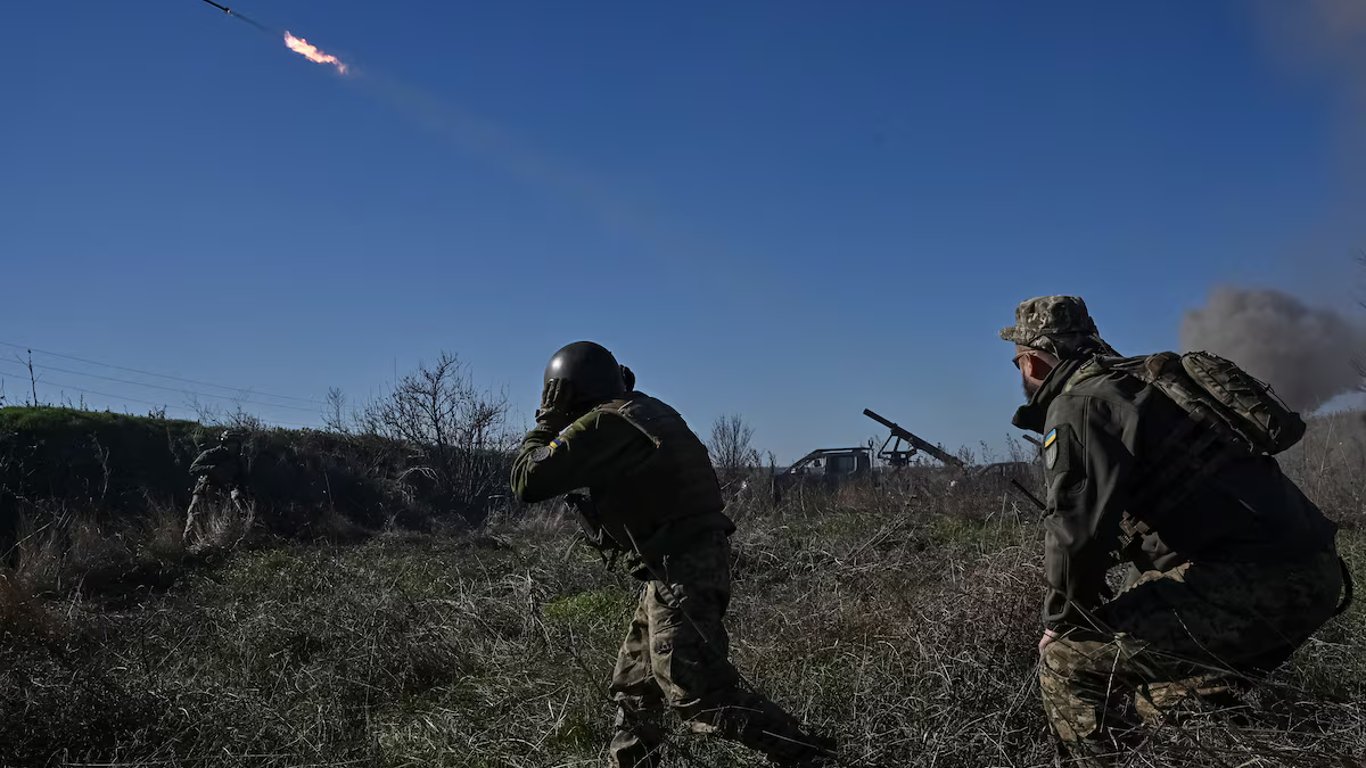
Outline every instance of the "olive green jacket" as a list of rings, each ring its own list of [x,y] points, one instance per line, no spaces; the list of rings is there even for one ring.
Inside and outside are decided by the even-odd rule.
[[[724,503],[705,448],[674,409],[656,399],[635,391],[618,400],[600,404],[568,424],[563,418],[540,423],[526,435],[512,468],[511,487],[515,497],[525,502],[541,501],[584,488],[588,490],[603,530],[622,550],[651,561],[686,548],[704,532],[720,530],[730,533],[735,526],[723,512]]]
[[[241,453],[220,445],[204,451],[198,455],[189,468],[189,474],[198,477],[207,477],[209,482],[220,487],[225,487],[241,482],[246,474]]]
[[[1177,505],[1154,520],[1148,514],[1154,489],[1147,482],[1163,464],[1155,447],[1189,418],[1181,408],[1155,388],[1116,371],[1072,380],[1085,360],[1068,360],[1056,367],[1032,399],[1017,411],[1014,424],[1043,434],[1048,513],[1045,522],[1045,576],[1048,588],[1042,616],[1046,627],[1085,624],[1084,612],[1098,604],[1106,588],[1106,570],[1124,561],[1141,570],[1167,570],[1184,562],[1213,561],[1251,563],[1300,561],[1333,549],[1336,528],[1281,470],[1274,457],[1242,457],[1188,486]],[[1149,532],[1134,531],[1134,521],[1142,521]]]

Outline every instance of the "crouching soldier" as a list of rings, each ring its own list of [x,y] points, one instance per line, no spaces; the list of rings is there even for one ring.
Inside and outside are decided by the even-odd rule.
[[[1053,295],[1025,301],[1017,308],[1017,323],[1000,334],[1011,343],[1028,401],[1015,415],[1016,426],[1041,433],[1047,484],[1044,566],[1047,590],[1043,608],[1041,684],[1045,714],[1069,752],[1094,764],[1110,740],[1155,723],[1181,701],[1228,700],[1232,682],[1275,668],[1339,609],[1345,571],[1335,553],[1335,527],[1282,471],[1273,455],[1299,439],[1305,425],[1263,385],[1226,360],[1200,352],[1121,358],[1102,339],[1081,298]],[[1130,564],[1127,588],[1107,601],[1107,568],[1120,563]]]
[[[645,584],[615,667],[611,688],[618,710],[608,758],[611,768],[652,768],[660,763],[663,712],[670,707],[694,730],[730,739],[762,752],[780,766],[816,765],[830,753],[831,740],[804,733],[795,719],[771,701],[742,687],[740,676],[728,659],[728,637],[723,621],[730,595],[729,536],[736,528],[723,512],[724,502],[706,449],[674,408],[633,389],[634,377],[602,345],[579,341],[556,352],[545,369],[542,400],[535,428],[526,436],[512,470],[511,489],[522,501],[536,502],[587,488],[588,496],[577,501],[596,542],[624,553],[633,575]]]

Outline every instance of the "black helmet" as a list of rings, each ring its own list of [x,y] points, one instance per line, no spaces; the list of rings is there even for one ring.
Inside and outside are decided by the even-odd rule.
[[[546,367],[543,380],[544,392],[556,394],[553,399],[564,401],[555,403],[558,407],[569,408],[595,404],[629,392],[623,377],[623,370],[611,352],[601,345],[587,341],[579,341],[563,347],[553,355]]]

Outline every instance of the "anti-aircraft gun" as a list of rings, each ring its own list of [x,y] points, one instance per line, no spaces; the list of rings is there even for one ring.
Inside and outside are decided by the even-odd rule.
[[[893,466],[899,467],[906,466],[912,457],[922,452],[938,460],[947,466],[961,470],[967,469],[966,464],[961,460],[869,409],[864,409],[863,414],[879,423],[890,430],[890,435],[884,442],[878,453],[878,458]]]
[[[896,467],[905,467],[911,458],[921,452],[936,458],[947,466],[963,473],[961,477],[975,483],[1005,481],[1036,507],[1043,509],[1045,505],[1021,483],[1020,477],[1029,475],[1030,465],[1020,462],[1002,462],[975,468],[971,468],[962,460],[942,450],[869,409],[865,409],[863,414],[890,429],[890,434],[877,454],[879,458]],[[1038,441],[1026,437],[1032,444],[1041,445]],[[902,442],[908,444],[903,449]],[[951,485],[957,486],[958,480]]]

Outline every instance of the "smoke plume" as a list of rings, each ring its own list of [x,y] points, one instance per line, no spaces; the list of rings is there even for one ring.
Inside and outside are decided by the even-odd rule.
[[[1255,376],[1269,383],[1291,408],[1304,412],[1312,411],[1334,397],[1355,390],[1362,381],[1351,360],[1366,348],[1366,332],[1336,311],[1310,307],[1294,297],[1273,289],[1215,288],[1205,307],[1187,312],[1180,328],[1180,342],[1183,350],[1204,350],[1230,359]]]

